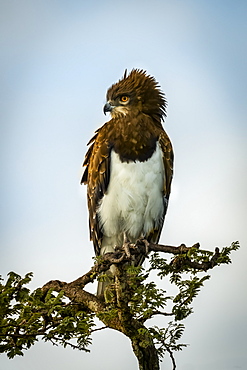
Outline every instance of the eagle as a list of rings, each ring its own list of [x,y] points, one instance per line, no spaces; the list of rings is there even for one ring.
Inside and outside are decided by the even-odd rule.
[[[138,239],[143,238],[153,243],[158,243],[162,229],[168,205],[173,173],[173,151],[171,142],[161,123],[166,117],[167,100],[157,81],[144,70],[134,69],[128,74],[126,69],[123,77],[109,88],[106,95],[106,103],[103,109],[104,113],[110,112],[111,119],[98,129],[88,143],[89,147],[83,165],[85,169],[80,183],[87,185],[87,196],[88,202],[90,238],[93,242],[96,256],[115,251],[116,245],[122,245],[125,239],[134,244]],[[97,295],[102,295],[106,285],[99,282]]]

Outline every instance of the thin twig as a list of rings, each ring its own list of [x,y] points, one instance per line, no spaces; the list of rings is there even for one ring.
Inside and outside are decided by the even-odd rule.
[[[166,349],[169,354],[170,357],[172,362],[173,368],[172,370],[175,370],[176,368],[176,364],[175,359],[173,355],[173,353],[168,346],[165,346]]]
[[[104,330],[105,329],[109,329],[109,327],[107,326],[103,326],[105,327],[102,327],[94,329],[91,330],[91,333],[98,331]]]

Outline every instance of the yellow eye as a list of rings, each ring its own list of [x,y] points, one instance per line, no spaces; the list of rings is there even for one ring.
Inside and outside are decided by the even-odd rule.
[[[124,95],[120,97],[120,101],[124,103],[128,102],[129,98],[128,96]]]

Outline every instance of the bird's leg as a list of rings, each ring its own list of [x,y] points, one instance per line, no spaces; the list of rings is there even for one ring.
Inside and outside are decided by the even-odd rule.
[[[128,259],[132,258],[131,257],[130,248],[131,244],[126,234],[126,232],[124,232],[124,236],[123,247],[125,253]]]

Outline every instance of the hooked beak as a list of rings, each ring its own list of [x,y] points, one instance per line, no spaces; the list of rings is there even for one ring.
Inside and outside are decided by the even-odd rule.
[[[103,111],[106,116],[106,112],[111,112],[113,108],[113,107],[108,101],[104,106]]]

